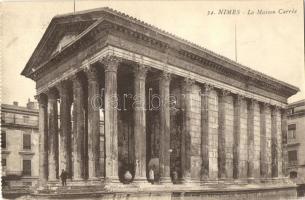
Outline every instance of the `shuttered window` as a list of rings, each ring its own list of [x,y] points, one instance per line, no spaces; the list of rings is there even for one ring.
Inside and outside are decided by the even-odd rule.
[[[23,137],[23,149],[28,150],[32,149],[31,148],[31,135],[29,134],[24,134]]]
[[[27,176],[31,176],[31,160],[23,160],[23,175]]]

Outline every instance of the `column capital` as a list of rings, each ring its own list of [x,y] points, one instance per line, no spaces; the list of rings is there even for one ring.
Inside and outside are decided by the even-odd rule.
[[[69,89],[68,84],[69,83],[65,80],[63,81],[62,81],[56,85],[56,87],[58,91],[60,96],[65,95],[67,94]]]
[[[81,77],[77,74],[73,74],[75,75],[72,75],[71,79],[72,79],[74,89],[76,87],[81,87],[82,83]]]
[[[93,65],[89,65],[85,70],[86,73],[88,78],[88,81],[97,81],[98,79],[98,72],[97,68],[92,66]]]
[[[267,108],[271,105],[269,103],[263,102],[259,102],[259,103],[261,107],[261,109],[266,110],[266,108]]]
[[[47,94],[43,93],[40,94],[35,96],[35,99],[37,99],[38,103],[42,105],[45,105],[47,102]]]
[[[227,90],[223,89],[220,89],[219,91],[219,95],[220,97],[224,97],[228,96],[231,92]]]
[[[122,59],[116,56],[112,55],[108,55],[99,60],[104,64],[105,68],[105,72],[117,72],[117,70],[119,65],[122,61]]]
[[[184,78],[183,83],[183,87],[184,91],[189,92],[191,91],[191,87],[195,84],[195,80],[190,78],[186,78],[188,77]]]
[[[171,74],[167,72],[163,71],[160,76],[159,80],[164,82],[165,84],[169,84],[171,79]]]
[[[150,67],[147,66],[142,64],[138,64],[134,66],[133,70],[135,77],[139,79],[144,79],[145,81],[147,73]]]
[[[276,115],[276,114],[280,109],[280,107],[275,105],[272,105],[271,108],[271,115]]]
[[[241,105],[242,101],[242,100],[246,99],[244,98],[246,97],[240,94],[236,94],[234,100],[235,98],[235,102],[237,105]]]
[[[204,83],[202,88],[201,91],[205,93],[209,93],[210,91],[214,89],[214,86],[208,83]]]
[[[57,98],[56,89],[54,88],[52,88],[47,91],[48,100],[56,100]]]

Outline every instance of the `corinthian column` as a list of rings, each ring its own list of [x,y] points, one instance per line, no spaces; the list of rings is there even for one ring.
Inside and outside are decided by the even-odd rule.
[[[272,177],[281,177],[282,175],[282,142],[281,123],[281,116],[278,107],[274,107],[272,110],[271,121],[272,121],[272,125],[271,134],[272,134],[271,138],[272,158]]]
[[[84,98],[84,89],[82,85],[82,81],[80,77],[76,75],[76,76],[73,77],[73,103],[74,101],[73,108],[73,178],[74,180],[78,180],[82,179],[82,170],[84,166],[83,162],[84,160],[84,142],[85,126],[84,121],[85,117],[84,102],[83,96]]]
[[[283,143],[282,150],[282,172],[284,176],[288,176],[286,169],[287,169],[288,156],[287,147],[287,134],[288,130],[287,117],[286,109],[282,109],[281,122],[282,128],[281,126],[282,134],[282,145]]]
[[[160,96],[162,103],[161,105],[159,115],[160,113],[160,152],[159,156],[160,170],[159,169],[160,175],[160,179],[161,183],[167,183],[171,182],[170,175],[170,111],[169,105],[170,83],[170,74],[165,72],[163,72],[159,80],[159,90]]]
[[[97,104],[96,105],[96,100],[99,94],[99,86],[97,74],[97,69],[94,67],[90,66],[87,72],[88,80],[88,157],[89,161],[88,166],[89,167],[88,172],[89,170],[88,178],[91,179],[97,179],[99,176],[99,170],[100,166],[99,164],[100,144],[100,136],[99,117],[100,119],[99,112],[99,108]]]
[[[48,177],[49,181],[55,181],[57,177],[58,163],[58,154],[57,156],[58,150],[58,116],[57,99],[57,95],[55,89],[52,89],[48,94],[48,112],[49,116],[48,139],[48,147],[49,145],[48,154],[48,167],[49,175]]]
[[[183,131],[181,137],[181,152],[182,176],[182,180],[185,184],[191,181],[191,105],[191,97],[192,87],[195,81],[188,78],[185,78],[183,84],[183,91],[185,95],[184,98],[184,110],[183,123],[184,121]]]
[[[134,86],[135,98],[134,96],[135,103],[133,104],[134,112],[134,129],[135,149],[135,173],[134,182],[147,182],[146,173],[146,111],[145,84],[147,69],[145,66],[140,65],[135,67],[134,72],[135,79],[134,80]]]
[[[45,184],[48,178],[47,169],[48,171],[48,115],[47,108],[48,110],[47,103],[47,98],[45,94],[40,94],[37,99],[38,99],[39,107],[39,177],[40,185],[41,185]]]
[[[219,125],[218,134],[218,163],[219,167],[218,176],[220,179],[226,179],[228,176],[227,162],[226,133],[226,97],[229,93],[228,91],[224,90],[220,90],[219,95],[219,110],[218,121]]]
[[[254,107],[255,101],[254,99],[250,99],[248,106],[248,121],[247,125],[248,127],[248,143],[247,141],[248,147],[248,175],[249,181],[252,181],[254,178],[254,157],[255,159],[254,150]]]
[[[60,101],[60,149],[59,153],[60,167],[60,171],[63,169],[69,173],[71,173],[71,162],[72,164],[71,155],[71,104],[70,89],[67,81],[63,81],[65,82],[61,82],[59,86],[57,87],[59,91]]]
[[[105,126],[105,154],[106,158],[105,169],[105,178],[107,182],[118,182],[118,131],[117,106],[118,102],[117,95],[117,70],[119,65],[121,61],[118,57],[112,56],[106,56],[101,61],[105,67]]]
[[[242,165],[241,160],[240,158],[242,153],[241,144],[242,143],[241,138],[242,140],[241,133],[241,109],[242,99],[243,97],[237,94],[234,100],[234,137],[233,156],[233,177],[236,179],[240,178],[243,166]]]
[[[201,180],[204,181],[217,180],[218,175],[217,168],[218,165],[217,162],[218,135],[217,130],[212,130],[215,125],[213,119],[215,116],[215,107],[217,107],[216,102],[212,94],[213,88],[211,85],[205,84],[202,89],[201,96],[201,154],[202,158],[201,175]]]

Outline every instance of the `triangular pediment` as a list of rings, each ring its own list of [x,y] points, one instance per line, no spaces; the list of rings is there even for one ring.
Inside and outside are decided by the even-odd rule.
[[[96,19],[75,20],[63,20],[61,21],[55,18],[51,22],[38,45],[35,50],[22,73],[27,73],[34,70],[40,65],[45,62],[53,55],[60,52],[63,48],[72,42],[76,38],[96,21]]]

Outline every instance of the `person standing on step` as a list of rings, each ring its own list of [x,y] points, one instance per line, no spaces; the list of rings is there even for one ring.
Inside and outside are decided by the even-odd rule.
[[[62,186],[66,186],[67,184],[66,185],[67,176],[67,172],[63,169],[60,176],[62,182]]]

